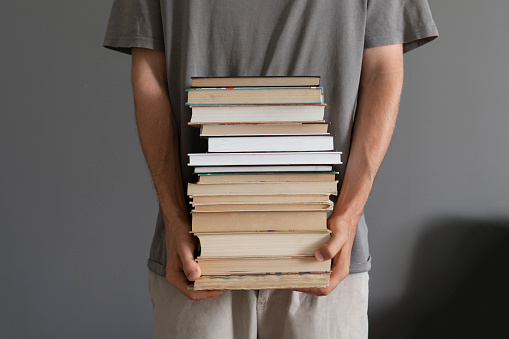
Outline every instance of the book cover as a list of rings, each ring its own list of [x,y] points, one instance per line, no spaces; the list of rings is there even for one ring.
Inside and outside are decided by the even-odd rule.
[[[227,77],[229,76],[219,77],[215,77],[192,77],[192,87],[250,87],[269,86],[273,87],[288,86],[319,86],[320,82],[320,76],[245,76]]]
[[[192,110],[191,118],[188,124],[194,126],[212,124],[243,124],[282,123],[323,123],[326,104],[266,104],[262,105],[258,104],[244,105],[221,105],[194,105],[190,106]]]
[[[229,165],[234,166],[257,165],[322,165],[342,164],[341,157],[342,152],[313,152],[292,152],[240,153],[189,153],[189,166],[224,166]]]
[[[265,166],[249,165],[247,166],[195,166],[194,171],[195,174],[218,173],[244,173],[251,172],[249,173],[258,172],[328,172],[332,171],[332,165],[292,165],[270,166]]]
[[[327,134],[328,128],[328,123],[278,123],[280,124],[270,123],[244,124],[219,124],[205,124],[200,127],[200,136],[206,137],[211,136],[232,136],[249,135],[253,136],[258,135],[296,135],[298,134],[317,135]]]
[[[237,87],[231,88],[225,87],[223,88],[192,88],[186,89],[188,96],[188,101],[185,105],[212,105],[241,104],[245,105],[252,104],[256,104],[260,105],[267,104],[299,104],[308,103],[323,104],[323,87]]]
[[[332,151],[334,148],[333,139],[334,135],[287,135],[285,136],[242,136],[236,137],[232,136],[224,137],[208,137],[208,152],[271,152],[294,151]]]
[[[338,172],[302,172],[298,173],[290,172],[267,172],[249,173],[236,172],[232,173],[216,173],[198,174],[198,183],[232,183],[255,182],[300,182],[323,181],[334,181],[335,177]]]

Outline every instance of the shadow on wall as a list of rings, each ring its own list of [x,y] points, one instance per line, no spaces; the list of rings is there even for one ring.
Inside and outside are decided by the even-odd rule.
[[[370,314],[370,339],[395,339],[446,338],[450,339],[461,338],[478,338],[482,339],[509,338],[509,220],[473,220],[452,218],[447,220],[440,220],[429,226],[417,245],[407,289],[401,303],[375,314]]]

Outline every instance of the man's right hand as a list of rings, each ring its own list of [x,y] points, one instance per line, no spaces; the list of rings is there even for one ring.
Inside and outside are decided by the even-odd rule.
[[[146,160],[157,192],[160,204],[165,207],[168,215],[164,220],[166,227],[166,243],[167,255],[166,280],[191,300],[204,300],[219,296],[223,291],[192,291],[187,289],[188,279],[194,282],[200,275],[200,270],[194,259],[194,250],[196,246],[195,237],[189,233],[191,228],[186,205],[180,165],[178,131],[169,99],[166,61],[164,52],[145,48],[132,48],[132,68],[131,77],[133,88],[136,122],[141,145]]]
[[[194,259],[194,253],[196,246],[196,237],[190,233],[191,228],[189,224],[180,224],[166,227],[166,247],[167,251],[166,272],[166,280],[192,301],[198,301],[210,299],[220,296],[225,291],[194,291],[187,288],[189,281],[195,281],[200,277],[201,273],[199,266]]]

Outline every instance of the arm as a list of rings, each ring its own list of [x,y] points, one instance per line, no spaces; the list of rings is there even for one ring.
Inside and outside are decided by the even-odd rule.
[[[216,297],[223,292],[210,291],[187,291],[188,280],[196,280],[200,275],[200,269],[194,259],[194,250],[196,246],[196,239],[188,232],[191,230],[190,217],[186,207],[185,194],[182,182],[179,157],[179,145],[177,129],[169,99],[167,85],[165,56],[163,52],[148,49],[132,48],[132,71],[131,76],[133,91],[136,120],[141,146],[150,171],[162,210],[166,233],[167,264],[166,269],[166,279],[191,300],[201,300]]]
[[[392,45],[365,49],[363,57],[357,112],[354,124],[352,144],[344,178],[339,197],[333,211],[328,219],[328,228],[333,232],[330,241],[319,248],[314,254],[319,261],[332,259],[332,272],[329,287],[322,289],[305,289],[301,291],[317,295],[328,295],[349,273],[350,260],[352,247],[358,223],[372,187],[374,179],[388,148],[394,129],[398,110],[403,80],[403,54],[401,45]]]

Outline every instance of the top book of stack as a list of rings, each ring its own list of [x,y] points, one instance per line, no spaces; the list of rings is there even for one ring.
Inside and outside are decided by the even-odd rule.
[[[316,76],[268,76],[247,76],[245,77],[192,77],[192,87],[267,87],[265,86],[272,87],[305,87],[320,86],[320,77]]]

